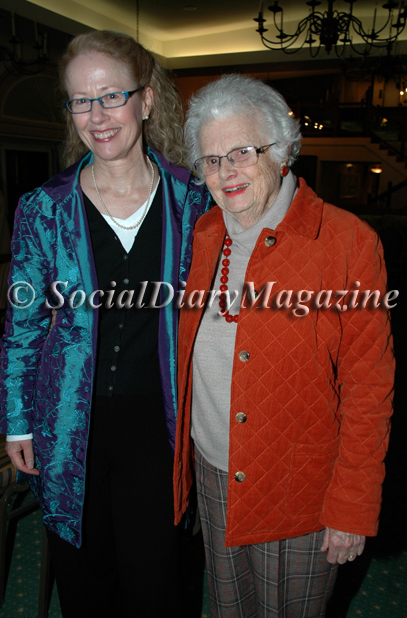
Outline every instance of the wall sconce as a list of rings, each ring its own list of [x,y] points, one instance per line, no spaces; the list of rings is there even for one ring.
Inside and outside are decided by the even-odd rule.
[[[374,164],[370,169],[370,171],[376,174],[380,174],[383,171],[380,165],[381,164]]]

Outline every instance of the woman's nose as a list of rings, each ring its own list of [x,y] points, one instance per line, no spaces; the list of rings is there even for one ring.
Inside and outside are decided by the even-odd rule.
[[[220,166],[218,172],[219,176],[223,179],[234,177],[238,174],[237,170],[233,165],[228,159],[227,157],[222,157],[219,162]]]
[[[99,122],[104,121],[107,115],[107,110],[103,107],[99,101],[95,100],[92,102],[91,113],[91,120],[96,123],[101,123]]]

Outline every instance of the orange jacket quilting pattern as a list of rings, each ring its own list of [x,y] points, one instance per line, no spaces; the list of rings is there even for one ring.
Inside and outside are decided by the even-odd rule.
[[[381,300],[386,292],[386,274],[381,244],[376,233],[355,215],[324,202],[300,179],[299,189],[287,214],[275,230],[265,228],[259,236],[248,265],[245,279],[259,291],[269,282],[274,282],[267,309],[246,302],[240,313],[234,354],[231,393],[228,499],[226,546],[260,543],[298,536],[319,530],[326,526],[355,534],[376,535],[392,404],[394,366],[389,314],[385,308],[358,307],[345,311],[332,308],[312,308],[302,317],[293,316],[292,308],[275,308],[275,296],[281,290],[308,291],[379,290]],[[179,338],[179,405],[174,472],[175,522],[179,521],[186,508],[193,475],[193,455],[190,434],[192,358],[194,341],[203,309],[184,307],[181,311]],[[221,210],[216,206],[198,221],[194,233],[193,258],[184,300],[195,290],[210,291],[223,243],[225,228]],[[237,412],[244,412],[248,418],[243,424],[236,421]],[[242,470],[247,478],[238,483],[233,476]],[[244,362],[238,357],[241,351],[249,352],[249,360]],[[270,247],[264,240],[272,235],[277,241]]]

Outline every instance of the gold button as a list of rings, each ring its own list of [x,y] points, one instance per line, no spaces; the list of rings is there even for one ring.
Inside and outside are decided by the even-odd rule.
[[[246,422],[247,418],[246,414],[242,412],[240,412],[236,414],[236,420],[238,423],[242,423]]]
[[[245,472],[239,471],[235,473],[235,477],[234,477],[237,482],[243,482],[246,478]]]
[[[243,362],[245,362],[249,360],[250,356],[250,354],[246,351],[244,350],[239,353],[239,359]]]
[[[269,247],[273,246],[276,242],[276,238],[272,236],[268,236],[270,237],[266,237],[264,242],[267,247]]]

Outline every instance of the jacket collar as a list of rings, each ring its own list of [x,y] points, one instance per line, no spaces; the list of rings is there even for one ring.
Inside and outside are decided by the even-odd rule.
[[[42,188],[47,195],[56,202],[61,203],[65,201],[67,197],[71,195],[72,191],[79,183],[79,177],[81,170],[93,162],[93,153],[89,152],[80,160],[52,178],[43,185]]]
[[[187,169],[183,167],[179,167],[167,161],[162,154],[150,147],[148,147],[147,150],[148,155],[155,161],[160,169],[164,170],[170,174],[175,178],[183,183],[183,184],[188,185],[191,176],[191,172]]]
[[[323,202],[307,184],[303,178],[299,178],[299,187],[297,192],[289,209],[281,223],[276,227],[276,232],[282,231],[295,234],[310,239],[316,239],[319,233],[322,219]]]
[[[303,178],[299,178],[299,188],[286,215],[274,231],[290,233],[311,239],[316,239],[318,235],[322,220],[323,202],[307,184]],[[221,209],[218,206],[210,211],[206,216],[207,225],[196,233],[204,232],[207,235],[224,233],[225,227]]]

